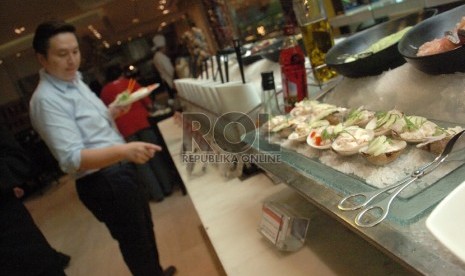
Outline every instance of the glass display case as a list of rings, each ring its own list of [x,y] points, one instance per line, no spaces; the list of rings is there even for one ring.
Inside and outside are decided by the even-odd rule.
[[[237,0],[235,1],[231,1],[231,5],[233,17],[239,37],[245,42],[251,42],[267,38],[275,37],[280,35],[284,23],[282,6],[279,0],[244,1]]]
[[[423,0],[381,0],[359,1],[354,2],[352,1],[341,0],[344,4],[344,13],[330,18],[331,27],[342,30],[341,33],[353,33],[359,31],[388,20],[402,16],[406,14],[421,10],[427,8],[438,8],[439,12],[463,4],[461,1],[455,0],[441,0],[437,1]]]
[[[384,179],[380,182],[394,183],[411,173],[417,168],[434,159],[435,155],[418,149],[411,145],[408,154],[424,154],[425,159],[412,162],[407,160],[410,156],[406,155],[398,162],[379,167],[369,164],[360,156],[340,156],[329,149],[325,152],[309,148],[306,142],[295,142],[275,136],[257,135],[253,131],[243,137],[252,147],[247,154],[273,154],[280,153],[281,162],[258,162],[259,166],[297,191],[309,201],[396,260],[417,272],[429,275],[458,275],[464,272],[465,265],[435,238],[425,226],[425,222],[438,203],[462,183],[465,178],[465,168],[463,160],[451,160],[405,190],[396,198],[386,219],[376,226],[366,228],[358,226],[354,221],[359,211],[343,211],[338,208],[338,204],[342,198],[350,194],[378,190],[385,184],[375,184],[378,175]],[[319,99],[323,102],[349,108],[356,108],[360,106],[377,111],[395,108],[409,115],[420,115],[435,121],[441,126],[465,126],[465,110],[463,106],[463,73],[436,76],[426,75],[406,64],[381,75],[357,79],[344,78],[331,92]]]

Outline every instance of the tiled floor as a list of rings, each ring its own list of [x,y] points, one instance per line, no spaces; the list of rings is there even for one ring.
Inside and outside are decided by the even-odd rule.
[[[66,270],[68,276],[125,276],[130,274],[123,261],[116,242],[111,237],[105,226],[97,221],[78,199],[76,194],[74,182],[65,180],[58,184],[53,184],[41,195],[29,197],[25,202],[37,224],[54,248],[67,254],[72,257],[70,265]],[[178,270],[177,275],[225,275],[223,270],[204,232],[200,221],[189,197],[176,190],[174,194],[159,203],[151,203],[152,213],[155,225],[155,230],[162,266],[175,265]]]

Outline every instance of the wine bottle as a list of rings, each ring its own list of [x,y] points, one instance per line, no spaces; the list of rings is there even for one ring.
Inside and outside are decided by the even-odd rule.
[[[286,36],[280,54],[279,60],[281,71],[283,95],[284,99],[284,108],[286,113],[290,112],[294,106],[296,102],[300,101],[307,97],[307,77],[305,67],[305,56],[294,35],[295,29],[293,25],[286,25],[284,32]]]

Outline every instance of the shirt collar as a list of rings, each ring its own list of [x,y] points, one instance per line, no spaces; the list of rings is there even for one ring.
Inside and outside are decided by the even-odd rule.
[[[72,81],[66,81],[59,79],[52,75],[46,72],[44,68],[41,68],[39,72],[41,78],[47,79],[50,83],[56,87],[59,91],[64,93],[66,91],[70,88],[73,88],[77,86],[78,82],[78,80],[82,79],[82,74],[79,72],[76,73],[76,78]]]

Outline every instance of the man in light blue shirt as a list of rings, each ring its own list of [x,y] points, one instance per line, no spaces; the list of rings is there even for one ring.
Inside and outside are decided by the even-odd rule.
[[[63,22],[51,21],[39,25],[35,33],[33,44],[38,60],[43,67],[40,71],[40,81],[30,101],[30,113],[32,125],[45,142],[59,163],[63,171],[76,177],[76,186],[79,197],[84,204],[98,219],[106,224],[111,234],[118,242],[126,264],[134,275],[172,275],[176,270],[171,266],[165,272],[161,269],[154,235],[153,224],[149,207],[140,185],[135,182],[133,163],[146,163],[161,148],[153,144],[141,142],[125,143],[123,139],[115,127],[113,119],[129,110],[130,106],[107,108],[87,86],[81,79],[78,70],[81,58],[74,26]]]

